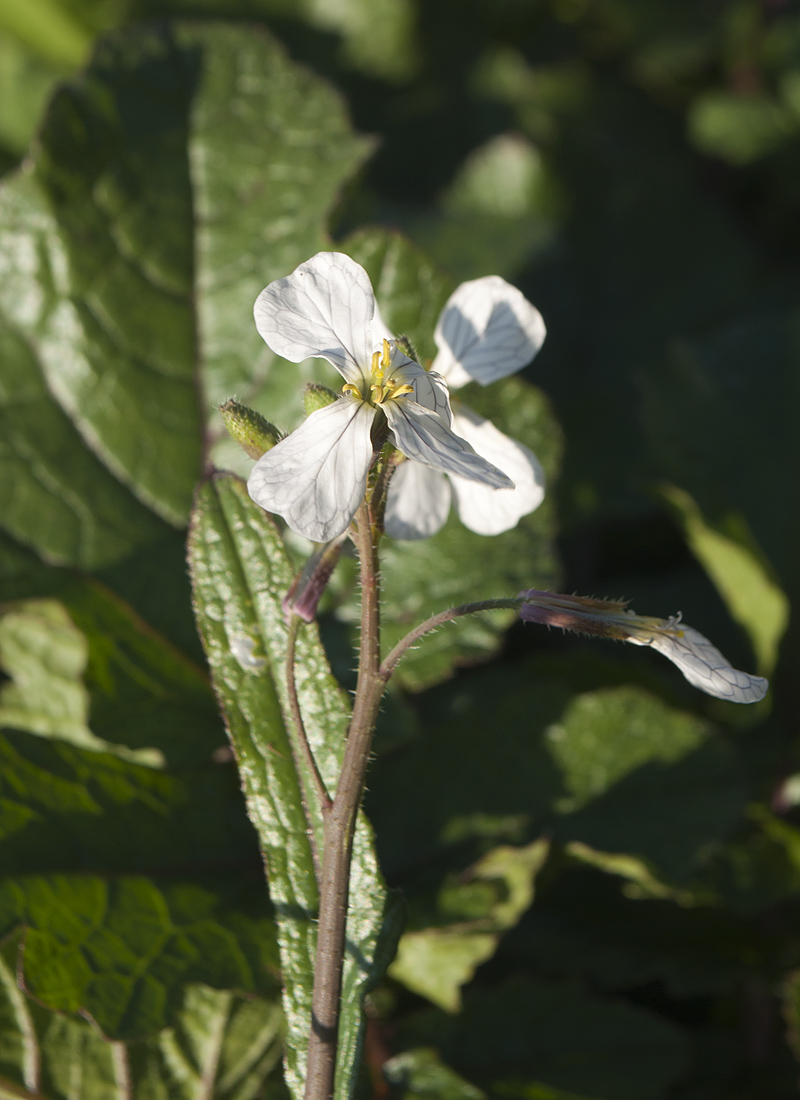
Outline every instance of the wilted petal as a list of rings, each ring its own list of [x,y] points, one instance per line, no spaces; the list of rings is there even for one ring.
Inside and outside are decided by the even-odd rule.
[[[435,339],[439,352],[432,367],[443,375],[452,390],[472,380],[484,385],[518,371],[540,351],[546,332],[544,322],[539,312],[520,291],[498,276],[488,276],[461,284],[451,296],[440,316],[435,332]]]
[[[519,593],[524,602],[519,611],[521,619],[576,632],[614,639],[654,648],[673,662],[691,684],[710,695],[738,703],[759,702],[768,690],[768,681],[733,668],[720,652],[700,632],[682,624],[680,615],[664,619],[637,615],[627,608],[626,601],[612,601],[532,590]]]
[[[738,703],[750,703],[760,701],[766,694],[769,682],[761,677],[753,676],[733,668],[720,652],[701,634],[691,627],[676,625],[675,629],[656,632],[650,640],[633,637],[627,639],[635,644],[649,645],[672,661],[681,671],[689,683],[710,695]]]
[[[438,532],[447,520],[450,508],[451,492],[447,478],[441,472],[421,463],[408,460],[400,465],[393,475],[389,485],[385,514],[385,531],[395,539],[413,540],[430,537]]]
[[[343,398],[309,416],[301,426],[258,460],[249,477],[248,490],[252,499],[267,511],[281,515],[293,530],[314,541],[327,542],[346,530],[365,494],[367,475],[374,454],[370,435],[375,409],[353,399]]]
[[[258,332],[273,351],[292,362],[299,362],[310,357],[324,357],[350,382],[357,384],[370,363],[372,351],[372,326],[375,302],[370,280],[363,268],[346,255],[334,252],[321,252],[297,267],[291,275],[274,281],[261,292],[254,306],[254,316]]]
[[[486,460],[477,455],[471,445],[456,435],[452,431],[437,414],[409,398],[386,402],[383,406],[398,449],[409,458],[441,470],[484,483],[496,488],[513,488],[513,482],[501,471]]]
[[[480,535],[496,535],[514,527],[521,517],[535,510],[543,500],[545,491],[545,478],[542,466],[535,454],[526,447],[503,434],[493,424],[465,406],[460,406],[454,414],[453,430],[470,443],[478,454],[487,459],[509,476],[516,486],[512,491],[491,489],[474,481],[451,475],[460,517],[465,526]]]

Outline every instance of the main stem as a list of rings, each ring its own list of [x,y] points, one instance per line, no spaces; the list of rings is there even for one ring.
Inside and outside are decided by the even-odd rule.
[[[357,531],[355,537],[360,563],[361,595],[361,626],[359,670],[353,710],[342,767],[333,802],[323,809],[323,851],[320,884],[320,904],[314,977],[311,1030],[308,1047],[305,1100],[331,1100],[334,1086],[351,857],[356,820],[362,794],[372,735],[386,681],[380,672],[379,580],[376,539],[367,502],[361,505],[356,517]]]

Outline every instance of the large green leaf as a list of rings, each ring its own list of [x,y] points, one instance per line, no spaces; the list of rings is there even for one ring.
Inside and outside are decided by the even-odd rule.
[[[657,1100],[685,1069],[689,1052],[685,1035],[675,1026],[650,1013],[621,1002],[587,996],[575,984],[514,981],[467,999],[464,1014],[453,1022],[441,1046],[445,1060],[468,1079],[496,1093],[521,1099],[549,1094],[535,1091],[543,1085],[594,1100]]]
[[[336,93],[290,61],[264,31],[218,25],[130,30],[101,39],[88,70],[58,90],[43,121],[38,154],[0,191],[0,311],[4,403],[13,422],[2,457],[20,485],[4,510],[5,529],[52,558],[94,566],[119,558],[137,544],[154,540],[162,530],[147,508],[174,525],[184,523],[200,468],[204,425],[210,405],[237,389],[251,390],[271,357],[252,326],[251,305],[262,286],[325,245],[323,222],[343,179],[361,160],[369,144],[353,135]]]
[[[115,1038],[135,1038],[156,1032],[174,1017],[185,981],[204,981],[219,988],[269,992],[275,989],[277,968],[274,927],[269,916],[249,917],[222,902],[221,893],[192,883],[174,884],[161,889],[149,878],[124,876],[111,881],[92,875],[30,875],[0,884],[0,934],[4,935],[21,925],[25,926],[23,979],[28,992],[49,1006],[63,1012],[89,1014],[103,1033]]]
[[[250,501],[242,481],[222,474],[204,486],[199,493],[190,536],[190,557],[197,615],[216,688],[238,760],[250,815],[259,833],[279,929],[287,1027],[287,1080],[294,1092],[301,1092],[309,1028],[318,900],[313,859],[303,807],[302,784],[318,844],[321,840],[321,812],[305,768],[297,775],[285,716],[289,714],[285,676],[287,625],[280,601],[292,581],[292,570],[279,533],[265,513]],[[370,829],[362,815],[358,825],[353,854],[336,1096],[351,1095],[360,1047],[362,993],[379,978],[384,963],[377,950],[386,898],[373,850]],[[315,626],[302,630],[297,649],[298,695],[309,740],[328,790],[334,790],[343,751],[349,713],[349,703],[330,672]]]
[[[276,1001],[253,997],[246,999],[198,984],[187,986],[177,1009],[174,1025],[151,1039],[128,1044],[104,1039],[87,1023],[48,1012],[17,988],[14,973],[13,943],[8,944],[0,961],[0,1096],[43,1096],[50,1100],[192,1100],[254,1100],[280,1058],[281,1012]]]

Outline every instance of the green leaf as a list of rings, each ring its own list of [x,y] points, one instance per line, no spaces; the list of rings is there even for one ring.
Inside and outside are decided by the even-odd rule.
[[[96,567],[158,537],[161,529],[148,509],[175,526],[185,522],[200,467],[204,424],[215,403],[236,388],[254,389],[272,358],[252,326],[251,305],[262,286],[325,245],[324,220],[341,183],[371,146],[353,135],[338,97],[329,87],[290,62],[265,32],[217,24],[129,30],[101,39],[87,72],[59,88],[45,116],[36,157],[3,185],[0,199],[0,330],[3,343],[4,401],[12,425],[1,456],[21,485],[4,509],[4,525],[16,538],[59,561]],[[198,401],[198,367],[208,405]]]
[[[250,918],[225,906],[216,893],[192,883],[175,884],[160,890],[151,879],[124,876],[111,881],[90,875],[31,876],[5,881],[0,886],[0,936],[24,924],[24,983],[31,995],[60,1012],[87,1014],[105,1035],[116,1038],[134,1038],[158,1031],[175,1015],[184,983],[194,981],[250,992],[274,991],[277,966],[273,922],[266,917]]]
[[[762,567],[768,578],[773,567],[780,585],[791,597],[798,585],[796,545],[800,513],[794,500],[787,497],[774,471],[800,469],[800,451],[794,427],[798,413],[796,353],[797,313],[776,311],[751,314],[724,325],[716,325],[701,336],[676,341],[642,381],[644,430],[664,478],[693,497],[707,527],[745,548],[770,565]],[[772,624],[779,623],[779,604],[773,591],[767,601]],[[758,610],[748,610],[750,625]],[[718,564],[714,582],[722,582]],[[744,614],[740,601],[736,614]],[[754,584],[751,567],[749,585]]]
[[[656,698],[632,687],[622,687],[581,694],[570,701],[559,721],[548,726],[545,735],[549,752],[560,767],[567,793],[558,806],[565,814],[586,805],[643,764],[658,761],[670,763],[680,759],[703,742],[709,733],[708,723],[692,715],[667,707]]]
[[[0,738],[1,777],[0,782],[0,861],[4,875],[90,871],[111,875],[147,870],[154,874],[173,874],[175,868],[199,877],[220,870],[230,873],[243,866],[258,871],[259,863],[254,834],[245,814],[232,761],[191,766],[179,773],[162,772],[111,755],[21,733],[9,733]]]
[[[280,1059],[282,1016],[278,1003],[258,997],[245,998],[197,984],[185,987],[173,1026],[149,1040],[126,1044],[105,1039],[88,1023],[48,1012],[16,987],[13,956],[7,945],[0,960],[0,1097],[40,1095],[52,1100],[120,1100],[129,1097],[144,1100],[254,1100]]]
[[[54,84],[63,74],[61,65],[49,63],[34,53],[17,40],[0,30],[0,143],[18,156],[24,154],[31,140],[45,104],[52,92]]]
[[[572,983],[548,983],[517,980],[467,998],[463,1014],[455,1019],[442,1044],[442,1058],[458,1072],[490,1092],[529,1100],[542,1085],[595,1100],[657,1100],[683,1072],[688,1061],[688,1044],[681,1030],[651,1013],[617,1001],[589,996]]]
[[[461,1005],[460,987],[470,980],[478,966],[493,955],[501,934],[514,925],[533,900],[533,880],[547,857],[549,846],[547,841],[541,840],[521,849],[504,846],[493,849],[471,868],[461,874],[439,900],[439,911],[463,917],[459,922],[405,933],[400,939],[397,956],[389,969],[389,975],[451,1013],[457,1012]],[[474,893],[476,887],[484,887],[475,913]]]
[[[165,526],[125,489],[84,443],[68,417],[49,394],[42,374],[40,358],[23,334],[3,319],[4,305],[0,299],[0,371],[3,377],[0,392],[0,498],[3,528],[21,542],[34,548],[48,560],[95,568],[128,554],[131,550],[164,534]],[[13,251],[9,236],[35,252],[46,245],[18,223],[37,216],[38,206],[29,179],[14,179],[0,188],[0,235],[6,255]],[[35,284],[19,292],[40,294]]]
[[[595,989],[624,991],[659,981],[674,999],[710,997],[723,993],[772,956],[769,940],[731,911],[714,904],[706,884],[706,896],[711,904],[695,904],[688,890],[679,898],[649,896],[624,873],[626,868],[596,859],[597,871],[575,845],[569,845],[570,860],[537,891],[536,903],[503,939],[496,955],[496,967],[515,971],[532,969],[546,977],[574,976],[588,981]]]
[[[390,1083],[400,1091],[405,1100],[418,1096],[422,1100],[482,1100],[486,1094],[462,1078],[442,1062],[434,1048],[420,1047],[397,1055],[384,1064],[383,1073]]]
[[[219,475],[201,489],[192,521],[190,555],[198,623],[239,765],[250,815],[260,836],[279,930],[287,1027],[287,1083],[296,1094],[301,1093],[309,1028],[318,900],[313,861],[301,797],[302,783],[320,844],[321,815],[308,774],[295,768],[285,715],[289,714],[285,677],[287,627],[280,600],[292,581],[292,569],[278,531],[266,514],[249,500],[244,484],[232,476]],[[343,992],[336,1094],[348,1097],[354,1085],[362,1024],[361,997],[386,966],[378,943],[386,897],[373,851],[370,828],[361,816],[354,845]],[[308,736],[324,781],[333,790],[341,763],[350,705],[330,672],[314,624],[302,630],[297,644],[298,695]]]
[[[210,1100],[249,1100],[259,1095],[264,1080],[280,1061],[283,1017],[278,1004],[258,998],[243,1001],[232,994],[197,985],[186,987],[182,1008],[175,1027],[161,1034],[157,1041],[162,1086],[168,1087],[164,1094],[177,1100],[195,1100],[205,1096]],[[135,1054],[132,1065],[136,1068]]]
[[[88,657],[86,639],[72,622],[63,605],[53,600],[39,600],[13,605],[0,617],[0,665],[13,681],[0,688],[0,725],[69,741],[77,745],[99,751],[117,751],[131,759],[154,766],[163,765],[163,756],[159,750],[147,749],[131,752],[95,736],[88,727],[89,696],[82,679]]]
[[[33,0],[23,5],[16,4],[13,0],[0,0],[0,28],[11,33],[49,60],[68,65],[78,64],[84,60],[90,45],[90,38],[83,26],[72,17],[67,7],[56,0]]]
[[[191,105],[189,154],[197,227],[195,276],[198,293],[198,320],[208,412],[236,392],[247,404],[264,377],[287,367],[267,349],[252,320],[252,306],[259,292],[272,280],[289,274],[299,263],[331,244],[324,227],[340,188],[373,148],[373,141],[354,134],[341,98],[312,72],[289,61],[283,49],[261,29],[233,28],[217,23],[205,28],[179,30],[178,37],[185,58],[199,57],[198,83]],[[258,407],[274,423],[282,420],[282,413],[261,403]],[[301,390],[296,364],[290,367],[293,389]]]
[[[661,490],[665,498],[679,514],[691,549],[708,573],[722,596],[733,618],[747,631],[756,656],[759,672],[768,677],[776,665],[780,642],[788,626],[790,609],[788,600],[755,548],[746,545],[710,527],[704,520],[699,508],[690,495],[674,486],[666,485]]]

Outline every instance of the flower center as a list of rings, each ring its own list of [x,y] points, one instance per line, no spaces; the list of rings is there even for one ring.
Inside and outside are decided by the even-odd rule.
[[[370,376],[363,386],[364,393],[354,383],[346,383],[342,388],[343,394],[350,394],[373,405],[378,406],[388,401],[413,393],[413,386],[396,380],[390,373],[391,363],[391,344],[384,338],[382,351],[373,352],[370,370]],[[366,392],[368,388],[369,397]]]

